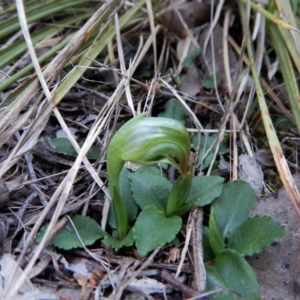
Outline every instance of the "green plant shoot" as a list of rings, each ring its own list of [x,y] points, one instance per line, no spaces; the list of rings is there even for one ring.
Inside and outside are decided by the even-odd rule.
[[[175,166],[180,173],[180,176],[174,184],[169,197],[166,210],[166,215],[171,216],[173,212],[184,204],[192,185],[193,167],[189,162],[190,150],[191,143],[189,134],[184,126],[178,121],[166,118],[159,118],[147,117],[143,114],[132,119],[119,129],[110,142],[107,152],[107,167],[110,191],[113,201],[113,208],[115,213],[116,221],[117,235],[120,240],[126,236],[129,226],[126,205],[120,194],[118,184],[120,173],[125,162],[128,161],[143,165],[152,165],[158,163],[165,162]]]

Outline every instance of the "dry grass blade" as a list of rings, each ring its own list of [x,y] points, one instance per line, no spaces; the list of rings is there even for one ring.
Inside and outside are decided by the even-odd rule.
[[[264,96],[262,88],[259,79],[255,66],[255,60],[253,54],[251,40],[249,35],[247,38],[247,49],[251,70],[253,77],[261,113],[263,119],[264,125],[271,149],[278,171],[280,178],[299,217],[300,217],[300,197],[299,192],[294,181],[287,163],[282,150],[272,122]],[[245,23],[245,7],[240,4],[240,12],[242,17]]]
[[[40,133],[43,129],[50,114],[54,104],[58,104],[65,94],[70,90],[74,83],[78,80],[85,70],[84,68],[77,68],[77,71],[72,73],[62,84],[48,101],[49,101],[49,105],[45,107],[45,109],[41,111],[40,115],[24,133],[21,139],[0,170],[0,177],[6,172],[11,165],[11,161],[14,159],[15,155],[22,145],[26,142],[29,137],[33,140],[37,140]],[[102,6],[74,37],[68,45],[52,62],[42,74],[46,81],[50,72],[49,68],[55,67],[59,62],[61,65],[59,69],[52,75],[59,74],[56,72],[61,69],[79,47],[93,29],[95,25],[99,23],[99,20],[104,20],[113,10],[119,2],[117,1],[111,1],[108,6]],[[17,105],[12,105],[16,109],[12,111],[11,104],[7,109],[3,112],[4,116],[2,120],[3,122],[7,119],[13,118],[13,115],[18,113],[19,109],[21,110],[25,103],[29,102],[30,98],[31,98],[28,92],[37,89],[38,85],[37,81],[35,81],[13,102]],[[103,42],[102,38],[95,48],[89,52],[92,57],[97,55],[105,46],[105,36]],[[98,181],[98,176],[87,160],[85,158],[84,161],[96,181]],[[72,135],[69,134],[69,137],[76,150],[79,151],[80,149]],[[91,63],[91,59],[84,58],[82,62],[86,67]],[[0,142],[4,143],[10,136],[6,134]],[[60,117],[60,121],[64,129],[68,131],[67,127],[65,126],[64,122]],[[14,126],[13,130],[15,130],[23,124],[19,122]],[[20,99],[29,99],[26,101],[17,101]],[[59,119],[59,114],[56,109],[56,113]],[[6,126],[10,126],[8,120]],[[20,97],[27,97],[28,98],[22,98]],[[77,40],[74,38],[78,37]]]
[[[46,82],[50,82],[54,78],[58,76],[63,68],[69,61],[73,55],[89,36],[94,27],[102,21],[103,22],[115,8],[119,5],[120,1],[113,0],[106,3],[98,10],[95,13],[89,20],[74,36],[70,42],[57,56],[48,66],[43,73]],[[1,112],[0,119],[0,147],[9,137],[5,133],[11,125],[11,120],[15,120],[22,109],[32,101],[32,95],[35,95],[39,89],[39,85],[36,79],[30,86],[9,105],[6,109]],[[24,124],[18,122],[15,127],[15,132]],[[72,85],[63,91],[65,92],[70,89]]]
[[[139,269],[130,274],[129,278],[125,278],[120,284],[116,290],[112,293],[108,299],[109,300],[117,300],[122,299],[123,292],[128,285],[138,276],[140,272],[144,270],[153,260],[157,254],[160,250],[160,247],[153,251],[153,252],[142,264],[139,268]]]
[[[51,222],[49,228],[54,226],[59,216],[62,209],[67,198],[78,169],[82,160],[83,156],[88,149],[87,144],[88,146],[90,141],[88,137],[87,142],[83,147],[81,151],[78,156],[76,161],[73,166],[68,175],[56,191],[49,203],[48,207],[44,210],[42,215],[35,227],[32,231],[22,252],[19,258],[19,262],[22,260],[27,250],[29,245],[32,243],[33,239],[36,234],[38,229],[52,206],[57,200],[58,197],[61,193],[61,199],[60,204],[57,208],[54,214]],[[6,299],[10,299],[12,294],[16,293],[26,276],[30,271],[46,243],[47,233],[35,253],[36,254],[26,268],[22,278],[19,279],[18,284],[14,285],[14,289],[6,288]],[[99,124],[105,123],[105,119],[109,117],[110,114],[106,114],[106,118]],[[96,138],[96,136],[93,136],[94,132],[92,129],[90,137]],[[11,276],[14,277],[14,271]],[[48,233],[49,235],[50,231],[49,229]],[[9,287],[9,284],[6,286]]]

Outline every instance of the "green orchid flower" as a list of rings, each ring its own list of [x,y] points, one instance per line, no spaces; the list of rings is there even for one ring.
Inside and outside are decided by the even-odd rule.
[[[169,216],[177,209],[184,204],[190,190],[192,182],[193,168],[189,165],[190,147],[190,137],[185,127],[177,121],[172,119],[147,117],[143,114],[132,119],[120,128],[110,142],[107,152],[107,167],[109,183],[109,187],[112,198],[113,208],[115,213],[116,221],[117,235],[120,240],[124,238],[128,231],[128,221],[126,205],[120,194],[118,183],[121,170],[126,161],[143,165],[151,165],[163,162],[166,162],[176,167],[181,175],[174,184],[169,197],[166,209],[166,215]]]

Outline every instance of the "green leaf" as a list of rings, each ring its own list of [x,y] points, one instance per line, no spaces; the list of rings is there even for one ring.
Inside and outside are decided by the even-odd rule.
[[[177,236],[172,240],[172,241],[165,244],[164,248],[177,247],[177,248],[180,247],[181,243],[179,240]]]
[[[249,184],[243,181],[238,180],[236,181],[230,182],[224,185],[222,194],[213,203],[211,207],[211,215],[214,215],[217,225],[223,239],[227,238],[227,234],[235,228],[241,225],[245,221],[246,221],[253,206],[256,201],[256,197],[253,190]]]
[[[212,75],[202,80],[201,82],[204,88],[209,89],[213,89],[215,88],[214,81],[214,75]],[[218,74],[216,77],[216,83],[219,84],[221,80],[221,78]]]
[[[108,234],[105,234],[104,241],[105,245],[109,247],[111,247],[116,251],[117,251],[123,247],[129,247],[133,245],[134,244],[133,233],[132,235],[132,230],[130,230],[127,235],[127,236],[120,240],[117,239]]]
[[[210,204],[216,198],[221,194],[224,180],[222,177],[216,176],[205,176],[201,177],[197,177],[193,179],[192,185],[189,196],[188,197],[186,201],[188,203],[194,203],[198,205],[196,206],[202,206]]]
[[[202,239],[203,255],[203,259],[205,262],[210,261],[212,261],[215,257],[214,251],[213,250],[210,245],[209,240],[209,228],[205,226],[203,226],[202,231]]]
[[[238,299],[257,300],[261,299],[260,289],[254,273],[252,269],[243,257],[233,250],[228,249],[221,252],[216,258],[213,266],[207,264],[205,265],[207,274],[207,282],[206,291],[223,288],[225,292],[210,297],[210,299],[217,300]]]
[[[133,197],[132,192],[130,188],[130,180],[131,172],[125,168],[123,168],[120,174],[119,181],[119,191],[121,196],[125,202],[127,210],[129,223],[130,222],[131,224],[136,218],[138,207]]]
[[[154,175],[164,176],[164,174],[160,169],[155,166],[143,166],[139,168],[138,168],[135,173],[135,174],[139,174],[141,173],[145,174]]]
[[[123,168],[120,174],[119,181],[119,191],[121,196],[125,203],[127,212],[128,218],[129,223],[133,223],[135,221],[138,209],[138,207],[136,203],[133,198],[131,189],[130,188],[130,178],[131,174],[129,170],[124,167]],[[112,205],[110,207],[108,220],[109,224],[112,228],[116,228],[116,222],[114,209]]]
[[[54,151],[58,153],[65,154],[73,156],[77,156],[77,152],[76,151],[71,143],[68,138],[63,137],[61,138],[55,138],[51,140],[52,143],[55,147]],[[96,159],[100,156],[101,150],[99,147],[91,147],[87,154],[87,158],[90,159]],[[83,143],[82,142],[78,144],[81,146],[82,146]]]
[[[118,131],[113,137],[110,142],[107,151],[107,170],[109,182],[109,187],[110,193],[112,197],[112,202],[115,216],[115,220],[118,238],[122,239],[127,235],[129,227],[127,211],[125,202],[121,196],[119,190],[119,177],[123,167],[124,161],[121,157],[125,141],[127,134],[133,130],[137,125],[138,122],[145,117],[145,114],[141,114],[132,119],[121,127]]]
[[[178,209],[174,211],[171,215],[183,216],[185,214],[196,209],[198,206],[197,204],[193,203],[187,203],[185,204]]]
[[[192,184],[193,174],[192,165],[190,170],[186,176],[179,176],[174,183],[168,198],[166,210],[166,215],[169,216],[173,215],[174,211],[175,211],[185,204],[188,196],[189,195]]]
[[[217,143],[216,138],[212,136],[208,136],[200,135],[200,139],[197,134],[195,135],[192,140],[192,148],[196,150],[199,144],[199,149],[197,162],[196,164],[198,168],[196,169],[206,170],[204,169],[208,168],[213,158],[213,154],[216,148]],[[218,150],[218,154],[220,155],[225,154],[229,152],[228,148],[223,144],[225,143],[220,143],[219,149]],[[212,147],[210,151],[205,158],[204,156],[208,150],[212,145]]]
[[[91,147],[87,153],[86,156],[89,159],[98,159],[101,153],[101,151],[100,147]],[[83,145],[83,142],[81,142],[79,143],[80,147]]]
[[[97,240],[104,237],[105,233],[97,222],[91,218],[87,216],[76,215],[72,217],[72,221],[85,247],[86,246],[91,245]],[[56,236],[52,239],[51,244],[61,249],[68,250],[75,248],[83,248],[82,244],[78,238],[73,226],[69,221],[65,227],[58,232]],[[41,229],[37,236],[36,241],[39,243],[42,239],[49,225],[44,225]]]
[[[211,151],[212,152],[215,150],[216,146],[216,137],[212,136],[210,136],[200,135],[200,139],[199,140],[198,135],[195,135],[192,139],[192,148],[196,149],[199,143],[200,146],[199,151],[200,149],[199,154],[204,153],[205,153],[212,144],[214,144]],[[229,152],[229,150],[225,145],[224,143],[220,143],[220,146],[218,152],[220,154],[225,154]]]
[[[140,213],[135,224],[133,228],[133,234],[136,245],[138,252],[141,256],[144,256],[159,246],[163,246],[167,243],[171,242],[179,231],[181,227],[182,222],[180,217],[174,216],[167,218],[163,212],[159,210],[154,206],[148,206]]]
[[[196,59],[201,53],[201,48],[196,48],[196,49],[188,54],[184,60],[184,66],[188,68],[189,68]]]
[[[77,152],[76,151],[71,143],[68,138],[61,137],[63,138],[55,138],[51,140],[52,143],[55,147],[54,151],[58,153],[66,154],[68,155],[77,156]]]
[[[159,117],[169,118],[174,119],[178,121],[184,125],[186,120],[186,112],[184,107],[177,99],[173,98],[172,98],[168,100],[165,106],[165,111],[161,113],[158,114]]]
[[[228,247],[237,251],[240,255],[244,256],[249,255],[253,255],[262,252],[265,248],[281,238],[287,233],[283,226],[272,218],[267,216],[255,216],[255,217],[247,219],[243,224],[236,228],[228,234]]]
[[[136,203],[143,209],[149,205],[154,205],[158,209],[165,212],[167,202],[170,192],[172,188],[172,184],[165,178],[161,176],[144,173],[133,173],[130,177],[131,185],[131,189],[133,193],[133,197]]]
[[[218,226],[217,222],[213,213],[210,214],[209,223],[209,232],[208,236],[209,240],[209,243],[212,249],[216,255],[218,254],[225,249],[225,244],[224,239]]]

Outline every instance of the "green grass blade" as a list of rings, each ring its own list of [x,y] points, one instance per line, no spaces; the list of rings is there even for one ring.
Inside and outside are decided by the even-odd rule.
[[[28,9],[26,13],[27,13],[27,20],[28,24],[38,21],[46,17],[52,16],[56,13],[60,13],[69,8],[74,7],[81,5],[86,4],[86,1],[82,0],[72,1],[68,0],[66,1],[55,1],[55,3],[45,4],[40,5],[32,9]],[[0,40],[14,33],[20,29],[19,21],[17,15],[4,21],[0,22]]]
[[[267,136],[273,156],[280,178],[295,209],[300,218],[300,195],[289,168],[285,158],[279,141],[274,128],[269,112],[264,95],[255,66],[255,62],[252,47],[251,40],[248,35],[246,44],[250,65],[251,70],[254,81],[257,96],[260,109],[262,116],[263,121]],[[239,0],[238,2],[240,9],[240,15],[244,23],[246,19],[245,12],[245,7]]]
[[[59,22],[54,26],[49,26],[41,29],[37,31],[32,34],[32,39],[33,45],[41,41],[47,37],[54,34],[58,34],[60,31],[64,30],[64,26],[75,24],[77,22],[85,19],[89,17],[92,13],[87,13],[85,14],[81,14],[75,17],[72,17]],[[17,41],[0,51],[0,68],[4,67],[8,64],[14,61],[20,55],[27,51],[27,46],[24,40],[17,40]]]
[[[288,95],[289,102],[293,113],[298,131],[300,134],[300,113],[299,98],[300,100],[299,90],[293,65],[283,39],[277,26],[271,23],[270,27],[269,34],[272,40],[272,43],[276,52],[278,60],[279,60],[280,68],[285,84]]]
[[[8,78],[0,84],[0,92],[6,90],[7,88],[18,80],[29,74],[34,68],[32,63],[23,68],[22,68],[22,69],[12,76]],[[76,33],[73,33],[68,36],[61,42],[38,58],[39,63],[41,64],[46,61],[68,44],[68,43],[74,35]],[[3,102],[0,107],[2,107],[7,104]]]
[[[294,30],[287,30],[279,26],[279,30],[282,36],[284,42],[287,48],[299,73],[300,73],[300,34]],[[294,28],[298,30],[297,25],[297,23],[294,15],[293,12],[290,1],[282,0],[278,0],[274,1],[276,2],[277,9],[283,19]],[[279,17],[278,13],[274,14]]]

